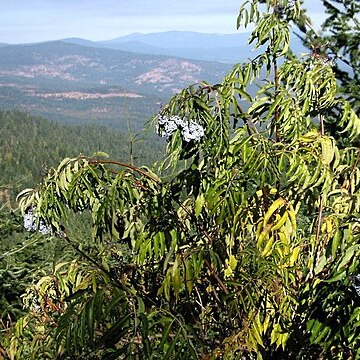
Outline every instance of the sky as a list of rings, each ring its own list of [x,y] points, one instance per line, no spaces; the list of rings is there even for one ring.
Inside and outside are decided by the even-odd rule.
[[[27,43],[62,39],[72,37],[77,37],[95,41],[112,39],[135,32],[142,33],[149,33],[175,30],[225,34],[226,33],[236,33],[236,19],[242,0],[0,0],[0,43]],[[305,5],[316,24],[320,24],[324,17],[320,0],[305,0]]]

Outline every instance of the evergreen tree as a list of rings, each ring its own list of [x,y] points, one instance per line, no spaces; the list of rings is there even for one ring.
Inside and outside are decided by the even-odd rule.
[[[305,44],[315,56],[325,62],[330,62],[333,68],[336,78],[341,86],[339,89],[343,96],[348,98],[355,112],[360,112],[360,34],[360,4],[358,0],[322,0],[327,17],[324,23],[322,24],[320,33],[315,32],[313,27],[308,25],[300,28],[304,33],[303,39]],[[333,111],[328,120],[329,124],[332,124],[332,132],[335,137],[338,130],[336,123],[337,111]]]

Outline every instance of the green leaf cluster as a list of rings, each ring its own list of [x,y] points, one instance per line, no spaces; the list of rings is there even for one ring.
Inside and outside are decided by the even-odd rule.
[[[255,22],[250,41],[265,51],[249,63],[236,65],[220,84],[211,85],[205,82],[188,87],[173,97],[160,113],[161,119],[179,118],[202,126],[206,132],[200,141],[186,140],[181,129],[174,130],[168,141],[165,159],[154,168],[140,167],[98,156],[67,158],[48,173],[36,189],[26,190],[19,195],[20,208],[24,211],[30,207],[36,210],[38,219],[52,228],[54,235],[74,249],[77,254],[72,261],[57,264],[53,271],[28,290],[24,298],[29,311],[11,328],[4,340],[4,349],[10,358],[38,358],[151,359],[332,358],[355,358],[360,356],[359,295],[356,287],[360,266],[360,149],[352,144],[360,137],[360,120],[349,100],[339,95],[337,81],[331,66],[313,56],[297,59],[289,53],[290,22],[306,23],[299,2],[269,1],[265,5],[249,0],[240,9],[238,24]],[[348,138],[349,146],[339,145],[338,139],[331,135],[326,118],[334,108],[337,112],[337,126]],[[82,238],[72,236],[70,215],[84,217],[89,228]],[[249,89],[265,72],[267,76],[254,97],[249,96]]]

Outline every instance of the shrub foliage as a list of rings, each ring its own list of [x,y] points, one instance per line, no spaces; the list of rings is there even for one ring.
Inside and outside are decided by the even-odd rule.
[[[353,358],[360,356],[360,314],[358,281],[360,245],[359,211],[360,207],[360,149],[350,144],[360,136],[360,120],[347,99],[338,94],[336,78],[329,63],[312,52],[301,58],[294,58],[289,51],[290,23],[306,23],[299,1],[269,0],[264,4],[249,0],[240,9],[238,25],[254,24],[249,42],[263,52],[249,63],[236,65],[220,84],[198,83],[175,95],[154,119],[160,133],[168,138],[167,152],[163,162],[152,169],[134,166],[101,156],[64,159],[58,167],[50,171],[37,188],[26,190],[19,195],[21,210],[36,209],[36,223],[51,226],[53,235],[75,249],[77,255],[71,261],[58,263],[53,271],[28,290],[23,299],[29,310],[8,332],[4,339],[3,352],[12,359],[118,359],[152,359]],[[93,235],[76,240],[71,234],[70,214],[84,214]],[[343,146],[328,132],[326,118],[330,109],[337,109],[337,127],[349,145]],[[256,82],[261,86],[253,98],[247,90]]]

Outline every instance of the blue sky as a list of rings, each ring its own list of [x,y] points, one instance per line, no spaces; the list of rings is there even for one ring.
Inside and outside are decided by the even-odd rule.
[[[175,30],[204,32],[209,33],[236,33],[236,17],[242,1],[232,0],[0,0],[0,42],[11,43],[23,43],[61,39],[69,37],[79,37],[91,40],[105,40],[114,38],[134,32],[146,33]],[[305,0],[305,4],[316,23],[320,24],[324,16],[320,0]]]

